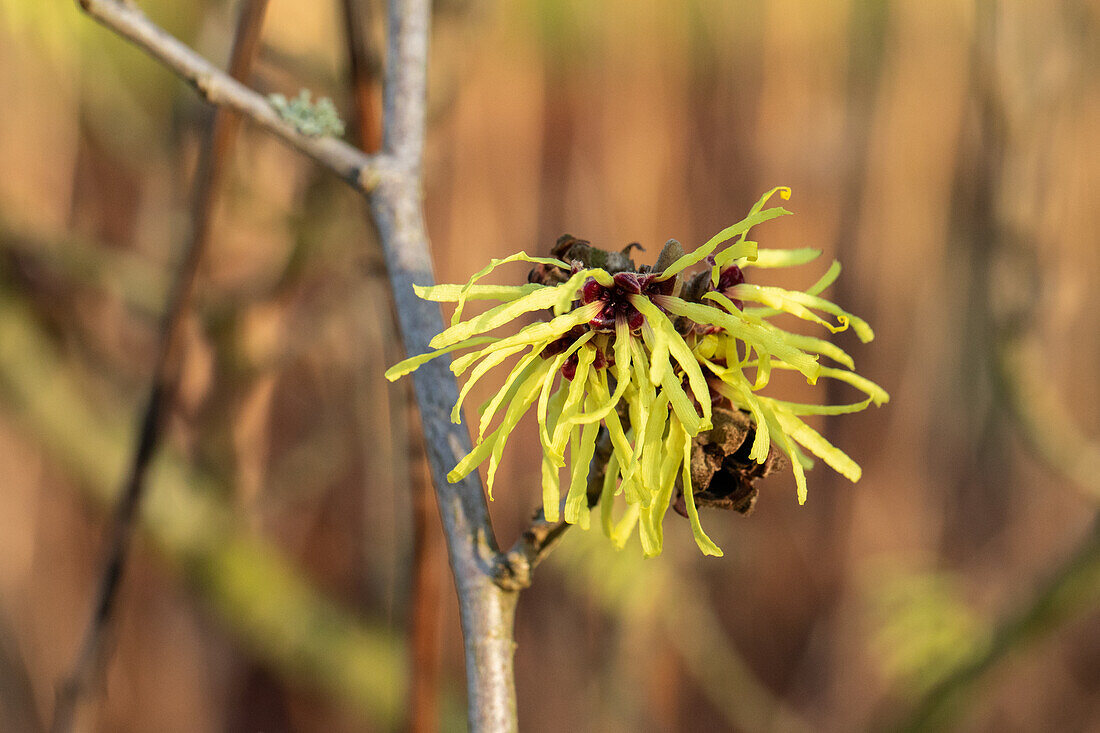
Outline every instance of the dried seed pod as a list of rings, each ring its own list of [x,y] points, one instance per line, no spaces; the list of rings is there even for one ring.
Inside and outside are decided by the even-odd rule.
[[[566,262],[580,262],[585,268],[600,268],[612,274],[620,272],[632,272],[637,271],[637,267],[633,260],[628,256],[629,246],[623,252],[611,252],[592,246],[589,241],[579,239],[568,234],[563,234],[557,241],[551,251],[551,255]]]
[[[696,505],[732,510],[747,515],[754,507],[758,493],[754,481],[786,467],[786,458],[773,446],[765,462],[761,464],[747,457],[756,432],[750,416],[744,411],[715,407],[712,415],[713,429],[697,436],[693,441],[691,463],[691,475]],[[688,517],[682,485],[678,485],[673,509],[683,516]]]

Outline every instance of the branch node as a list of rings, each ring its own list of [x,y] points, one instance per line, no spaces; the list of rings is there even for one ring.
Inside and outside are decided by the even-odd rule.
[[[202,97],[214,103],[214,94],[215,80],[213,76],[209,74],[203,74],[201,73],[194,76],[192,83],[200,95]]]
[[[533,581],[533,568],[525,551],[513,549],[507,553],[499,555],[493,567],[492,575],[494,584],[505,591],[516,592],[530,587]]]

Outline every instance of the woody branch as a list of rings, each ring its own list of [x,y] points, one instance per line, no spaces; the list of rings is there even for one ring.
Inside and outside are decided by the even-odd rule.
[[[426,350],[431,337],[444,328],[437,306],[415,298],[412,286],[433,284],[429,243],[421,203],[421,159],[424,137],[430,4],[428,0],[390,0],[387,61],[383,109],[383,150],[371,156],[339,140],[304,136],[277,114],[264,97],[233,79],[148,19],[137,7],[121,0],[79,0],[82,9],[101,23],[131,41],[187,81],[210,103],[230,107],[301,151],[366,196],[382,242],[403,340],[410,354]],[[516,595],[494,584],[494,569],[500,558],[480,480],[475,474],[453,485],[446,482],[446,470],[471,448],[465,425],[452,425],[448,415],[459,390],[443,359],[421,368],[415,378],[416,394],[458,597],[465,642],[469,721],[472,730],[510,730],[516,727],[513,664],[513,630]]]

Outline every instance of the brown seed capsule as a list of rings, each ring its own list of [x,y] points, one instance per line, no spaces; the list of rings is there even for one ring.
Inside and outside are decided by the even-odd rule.
[[[749,414],[716,405],[712,415],[713,429],[696,437],[692,445],[691,475],[696,505],[733,510],[748,515],[754,507],[758,492],[754,481],[786,466],[786,458],[773,446],[764,464],[758,463],[748,457],[756,433]],[[682,486],[678,486],[673,509],[684,517],[688,516]]]

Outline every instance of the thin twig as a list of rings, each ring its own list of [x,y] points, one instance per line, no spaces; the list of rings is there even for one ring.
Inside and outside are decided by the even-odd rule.
[[[444,328],[439,307],[416,298],[412,285],[432,285],[431,256],[421,203],[420,165],[424,141],[430,0],[390,0],[382,153],[371,157],[337,140],[308,138],[280,119],[262,97],[234,81],[150,21],[137,10],[116,0],[80,0],[81,6],[102,23],[124,35],[189,82],[209,101],[233,107],[325,166],[368,197],[383,246],[404,342],[409,354],[427,351],[430,339]],[[456,588],[465,642],[469,725],[472,732],[516,730],[513,627],[517,595],[495,586],[492,572],[499,556],[480,479],[475,473],[452,485],[445,474],[472,447],[465,425],[452,425],[448,416],[459,392],[447,359],[437,359],[420,368],[413,377]]]
[[[52,729],[58,732],[72,730],[78,707],[89,692],[108,654],[107,641],[120,582],[124,571],[144,494],[148,467],[162,439],[167,416],[176,398],[178,384],[186,314],[190,311],[196,288],[198,270],[209,244],[213,211],[226,161],[240,123],[238,115],[228,109],[220,108],[214,114],[206,142],[202,149],[195,183],[190,240],[171,292],[161,329],[161,337],[152,380],[126,482],[116,505],[111,525],[106,558],[93,610],[71,673],[59,688]],[[268,0],[248,0],[242,8],[232,49],[229,73],[236,79],[247,78],[257,51]]]
[[[228,107],[243,115],[316,161],[362,192],[368,192],[387,171],[389,161],[379,156],[370,156],[340,140],[330,137],[312,137],[302,134],[291,124],[282,119],[264,97],[230,76],[149,20],[135,5],[117,0],[78,0],[81,7],[98,21],[137,45],[193,86],[202,97],[214,105]]]
[[[436,359],[417,371],[414,382],[457,594],[465,644],[469,726],[472,731],[507,731],[516,729],[514,670],[514,618],[517,594],[503,591],[494,584],[492,573],[499,555],[481,482],[476,472],[452,485],[445,475],[472,446],[465,425],[452,425],[448,415],[459,393],[447,359]],[[392,156],[400,173],[381,177],[370,198],[371,210],[383,244],[403,340],[409,354],[428,351],[430,339],[444,328],[439,307],[415,297],[412,284],[432,284],[431,258],[421,203],[421,156],[424,138],[430,0],[390,0],[386,78],[384,89],[383,155]]]

